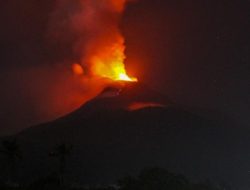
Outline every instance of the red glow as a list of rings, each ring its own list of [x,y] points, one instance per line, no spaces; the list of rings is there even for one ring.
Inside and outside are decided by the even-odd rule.
[[[76,63],[72,65],[72,69],[74,74],[79,75],[83,75],[84,73],[84,71],[81,65]]]
[[[151,102],[137,102],[133,103],[128,106],[128,110],[131,111],[139,110],[142,109],[152,107],[163,107],[161,108],[165,107],[165,105],[157,103]]]

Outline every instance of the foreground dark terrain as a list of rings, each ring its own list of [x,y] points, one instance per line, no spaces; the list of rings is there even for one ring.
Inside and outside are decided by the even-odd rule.
[[[187,111],[174,104],[166,97],[149,89],[141,84],[129,84],[121,88],[113,87],[105,89],[103,93],[74,112],[66,116],[53,121],[29,128],[11,138],[16,140],[21,151],[21,158],[18,157],[13,179],[20,184],[31,184],[35,182],[39,183],[51,184],[49,179],[58,180],[58,184],[73,185],[80,188],[84,185],[99,185],[104,186],[112,184],[117,184],[117,180],[130,175],[136,176],[142,168],[155,167],[165,168],[176,173],[181,173],[196,183],[203,180],[209,179],[217,184],[229,184],[235,188],[239,183],[247,187],[249,182],[247,169],[243,169],[247,166],[248,147],[243,146],[249,141],[248,131],[241,131],[226,122],[209,120]],[[155,189],[155,185],[151,188],[138,185],[134,178],[126,179],[131,186],[124,186],[124,189],[145,189]],[[1,181],[7,181],[8,165],[3,154],[2,159]],[[166,177],[167,171],[163,169],[156,169],[156,174],[152,174],[152,178],[159,172]],[[187,189],[186,186],[168,188],[162,185],[163,189]],[[205,187],[196,188],[198,189],[214,189],[214,187]],[[135,103],[141,106],[131,109]],[[166,182],[160,179],[159,184]],[[197,189],[193,186],[188,185],[192,189]]]

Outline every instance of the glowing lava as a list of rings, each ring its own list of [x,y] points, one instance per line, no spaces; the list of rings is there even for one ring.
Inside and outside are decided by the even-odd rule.
[[[98,47],[98,51],[95,51],[95,55],[92,55],[92,56],[89,61],[91,66],[90,71],[92,76],[107,78],[108,78],[115,81],[121,81],[138,82],[137,78],[132,77],[128,76],[127,72],[126,71],[124,61],[126,57],[124,52],[125,50],[125,46],[123,42],[124,41],[122,36],[120,36],[120,40],[119,40],[109,47],[109,46]],[[80,75],[84,73],[84,72],[81,65],[79,64],[73,64],[72,68],[74,73],[78,75]]]
[[[131,78],[126,74],[123,73],[119,74],[119,80],[125,81],[129,81],[134,82],[132,81],[136,82],[138,80],[135,78]]]
[[[87,69],[87,75],[92,77],[103,78],[107,78],[116,81],[125,81],[136,82],[137,79],[129,76],[125,68],[125,40],[119,28],[120,20],[125,9],[126,4],[129,0],[108,0],[102,1],[94,0],[81,0],[81,11],[73,16],[73,27],[76,31],[79,37],[78,42],[76,46],[77,51],[80,53],[80,58],[79,63]],[[80,65],[75,65],[73,68],[75,74],[81,73]]]
[[[159,103],[149,102],[136,102],[134,103],[133,103],[128,106],[128,110],[130,111],[141,110],[139,109],[150,108],[163,108],[167,106],[164,105]]]
[[[123,37],[120,33],[114,40],[113,44],[107,45],[103,45],[102,47],[98,47],[98,51],[94,52],[96,53],[91,59],[90,58],[92,67],[91,66],[91,71],[93,75],[99,76],[111,79],[117,81],[125,81],[136,82],[137,80],[136,78],[130,77],[128,75],[125,68],[124,61],[126,57],[124,52],[125,50],[124,39]]]

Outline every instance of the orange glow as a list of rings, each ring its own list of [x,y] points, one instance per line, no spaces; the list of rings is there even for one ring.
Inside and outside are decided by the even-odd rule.
[[[84,71],[81,65],[76,63],[72,65],[72,69],[74,74],[79,75],[83,75],[84,73]]]
[[[109,0],[101,1],[85,0],[81,2],[82,10],[83,11],[73,16],[72,21],[73,21],[72,26],[79,36],[87,36],[86,40],[79,39],[79,41],[75,46],[76,51],[80,53],[80,64],[85,66],[87,68],[88,76],[100,78],[105,78],[110,79],[116,81],[125,81],[136,82],[137,79],[129,76],[125,68],[125,64],[124,63],[126,58],[125,53],[125,40],[119,28],[119,23],[127,2],[129,0]],[[79,66],[74,66],[75,73],[79,73]]]
[[[91,70],[94,75],[99,76],[106,78],[109,78],[116,81],[120,80],[121,81],[126,81],[135,82],[138,80],[137,79],[133,77],[129,77],[127,73],[125,68],[124,61],[126,57],[124,53],[125,49],[124,40],[123,38],[120,34],[119,36],[114,43],[109,46],[104,45],[103,47],[101,46],[98,47],[98,51],[94,52],[96,53],[91,59],[92,66]]]
[[[115,9],[116,10],[121,12],[122,11],[123,11],[126,0],[111,0],[111,2],[113,5]]]
[[[133,103],[128,106],[128,110],[131,111],[139,110],[142,109],[152,107],[166,107],[165,105],[157,103],[151,102],[137,102]]]

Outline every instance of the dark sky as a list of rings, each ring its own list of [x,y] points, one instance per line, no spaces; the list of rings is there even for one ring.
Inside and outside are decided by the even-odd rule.
[[[143,70],[140,74],[155,85],[166,92],[171,98],[188,105],[207,107],[223,111],[231,115],[245,124],[249,123],[248,116],[249,111],[250,76],[250,59],[249,55],[250,41],[249,37],[250,29],[250,22],[249,1],[225,1],[221,0],[203,1],[154,1],[146,0],[132,6],[127,13],[127,25],[124,25],[124,30],[128,37],[128,53],[128,57],[136,59],[137,55],[142,59],[143,68],[140,61],[132,66]]]
[[[249,0],[212,0],[208,1],[192,0],[140,0],[129,5],[121,24],[122,31],[126,38],[127,50],[127,68],[142,81],[152,87],[167,94],[172,100],[184,105],[221,112],[244,127],[249,127],[250,97],[250,76],[250,37],[250,4]],[[0,70],[1,100],[0,119],[1,125],[0,134],[8,134],[24,127],[56,116],[60,112],[56,112],[48,117],[45,112],[48,110],[41,107],[40,103],[49,107],[51,99],[51,90],[58,86],[66,80],[58,71],[53,73],[53,69],[59,67],[72,57],[70,47],[66,41],[55,45],[48,39],[49,21],[54,2],[50,0],[41,1],[27,0],[20,2],[14,0],[0,1]],[[61,92],[56,90],[52,94]],[[63,98],[57,100],[63,101]]]

